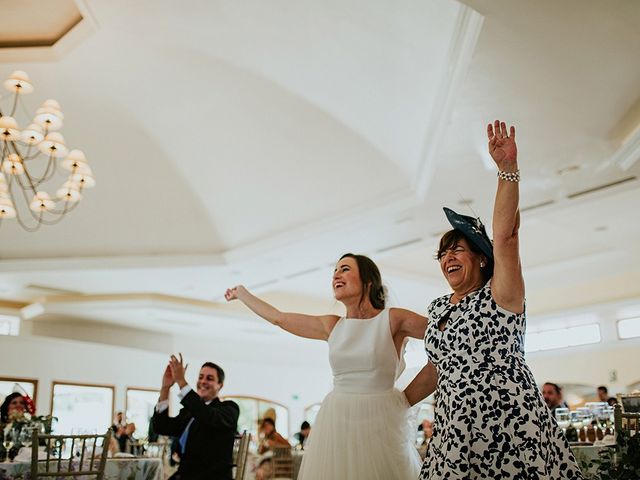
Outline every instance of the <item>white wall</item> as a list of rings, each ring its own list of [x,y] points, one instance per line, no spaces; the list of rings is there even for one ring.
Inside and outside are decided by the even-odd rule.
[[[38,412],[42,414],[50,413],[51,391],[51,382],[55,380],[112,385],[116,387],[115,410],[125,410],[126,387],[159,388],[162,373],[168,361],[168,353],[182,351],[189,365],[187,379],[193,386],[200,365],[206,361],[214,361],[224,369],[227,377],[222,393],[255,396],[274,400],[290,408],[290,433],[296,432],[303,419],[304,407],[322,400],[331,387],[330,371],[323,345],[301,343],[301,349],[269,352],[269,345],[264,345],[261,352],[256,346],[221,344],[215,341],[180,338],[174,339],[175,348],[165,353],[74,340],[25,335],[16,337],[0,336],[0,376],[27,377],[39,379],[37,402]]]
[[[549,381],[562,385],[566,383],[576,383],[596,386],[605,385],[609,388],[610,395],[625,392],[630,384],[640,381],[640,339],[631,339],[614,343],[569,348],[560,350],[530,353],[526,358],[536,380],[540,384]]]

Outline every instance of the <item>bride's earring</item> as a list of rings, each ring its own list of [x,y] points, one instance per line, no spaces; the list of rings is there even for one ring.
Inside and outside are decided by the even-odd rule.
[[[483,262],[482,263],[481,261],[480,266],[482,269],[485,265],[485,263]]]

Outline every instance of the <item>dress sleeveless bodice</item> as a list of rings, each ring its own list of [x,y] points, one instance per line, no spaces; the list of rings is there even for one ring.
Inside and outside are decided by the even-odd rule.
[[[388,391],[392,389],[395,381],[404,369],[404,362],[399,360],[391,333],[389,319],[389,309],[385,309],[371,319],[359,319],[341,318],[336,324],[328,340],[329,348],[329,358],[334,378],[334,390],[353,393],[372,393]]]
[[[334,378],[334,389],[325,398],[319,411],[307,442],[298,480],[416,480],[420,470],[420,459],[412,440],[415,436],[415,425],[409,421],[408,409],[409,405],[404,393],[394,388],[394,382],[404,368],[404,363],[399,360],[391,333],[389,318],[389,309],[385,309],[371,319],[339,319],[328,339],[330,362]]]

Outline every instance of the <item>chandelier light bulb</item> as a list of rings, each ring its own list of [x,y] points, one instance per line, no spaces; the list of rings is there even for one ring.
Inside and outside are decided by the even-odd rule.
[[[59,102],[53,99],[46,99],[35,112],[32,121],[25,121],[22,115],[15,112],[28,112],[21,95],[33,92],[33,86],[29,77],[25,72],[17,70],[2,84],[11,94],[11,99],[5,103],[9,96],[0,96],[0,219],[16,218],[19,225],[27,231],[34,231],[44,224],[55,224],[62,217],[76,208],[84,193],[84,189],[94,187],[96,182],[85,155],[81,150],[68,148],[61,132],[64,116]],[[65,183],[49,195],[45,190],[48,184],[61,168],[66,169],[69,173]],[[18,124],[18,119],[22,125],[29,124],[23,131]],[[62,208],[58,208],[60,202],[64,202]]]
[[[8,116],[0,116],[0,141],[14,141],[20,139],[20,131],[18,125],[14,117]]]
[[[0,219],[9,218],[16,218],[16,212],[12,202],[8,197],[0,197]]]
[[[21,159],[19,155],[15,154],[11,154],[4,158],[3,162],[2,167],[5,173],[12,175],[20,175],[24,173],[24,167]]]
[[[63,121],[64,116],[61,111],[50,107],[42,107],[36,111],[36,115],[32,121],[37,124],[50,131],[55,131],[61,129],[63,125]]]
[[[79,191],[77,184],[70,182],[65,182],[64,186],[57,191],[56,194],[59,199],[63,201],[73,202],[77,202],[81,200],[82,196]]]
[[[21,138],[22,142],[28,145],[36,145],[41,142],[44,138],[43,129],[40,125],[33,123],[21,132]]]
[[[60,103],[53,99],[47,99],[42,105],[44,107],[48,107],[60,111],[61,109]]]
[[[66,156],[68,152],[63,136],[57,132],[52,132],[47,135],[44,139],[38,146],[39,150],[46,155],[50,155],[54,157],[59,158]]]
[[[70,151],[66,158],[62,161],[62,167],[74,173],[92,173],[87,163],[86,155],[80,150],[75,149]]]
[[[10,76],[4,83],[5,89],[13,93],[22,94],[28,94],[33,92],[33,86],[29,77],[26,72],[18,70],[13,72]]]
[[[40,191],[35,194],[30,205],[30,209],[35,212],[44,212],[52,210],[55,206],[55,202],[51,200],[51,199],[48,193],[43,191]]]
[[[88,173],[77,173],[72,175],[71,176],[71,182],[75,183],[83,188],[90,188],[94,187],[96,183],[94,176]]]

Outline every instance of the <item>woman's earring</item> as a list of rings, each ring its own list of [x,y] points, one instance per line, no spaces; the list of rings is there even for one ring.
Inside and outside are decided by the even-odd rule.
[[[480,266],[482,269],[485,265],[485,263],[483,262],[482,263],[481,261]]]

